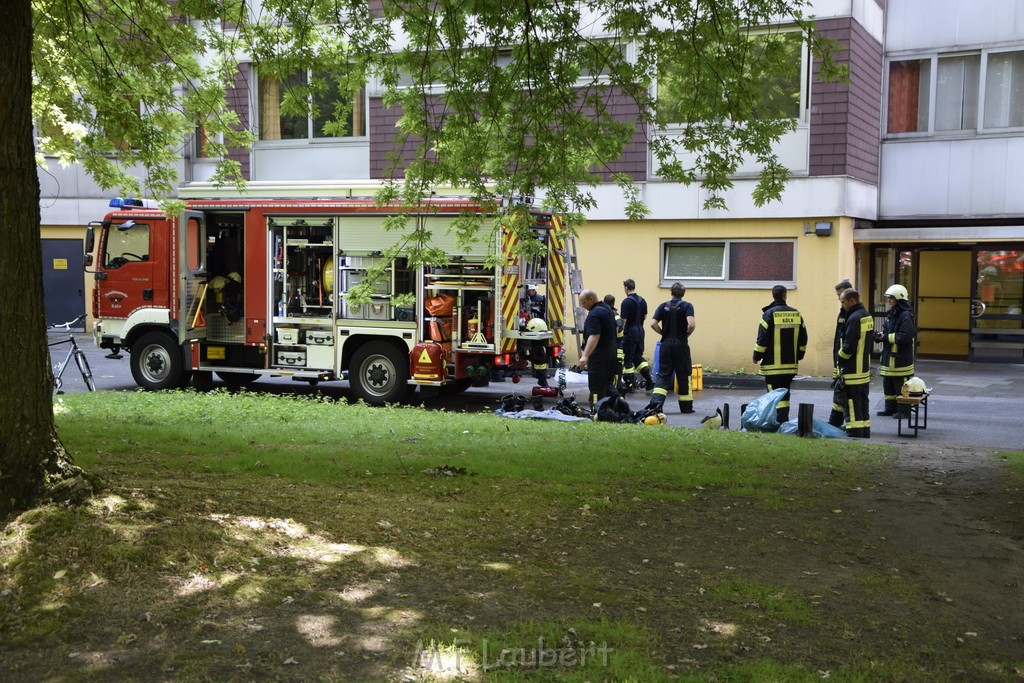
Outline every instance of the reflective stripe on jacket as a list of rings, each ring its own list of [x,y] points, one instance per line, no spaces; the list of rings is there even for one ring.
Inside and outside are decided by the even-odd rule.
[[[799,310],[777,301],[761,309],[764,311],[759,327],[753,358],[760,363],[760,374],[767,375],[796,374],[799,361],[803,358],[806,351],[808,337],[806,328]]]
[[[879,371],[882,376],[905,376],[914,374],[914,342],[916,335],[916,325],[908,302],[901,300],[897,300],[896,305],[889,310],[882,329],[883,338],[882,342],[883,346]]]
[[[846,384],[867,384],[870,380],[870,352],[874,327],[872,318],[861,303],[856,303],[847,313],[842,340],[842,345],[838,352],[840,373],[843,377]]]

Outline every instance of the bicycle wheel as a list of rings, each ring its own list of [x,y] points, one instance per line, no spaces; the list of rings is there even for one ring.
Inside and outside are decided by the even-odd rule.
[[[54,394],[60,395],[64,393],[63,388],[63,375],[69,362],[70,362],[71,353],[70,350],[68,355],[62,362],[55,365],[53,369],[53,376]]]
[[[75,356],[76,362],[81,373],[84,381],[89,391],[95,391],[96,387],[91,370],[86,357],[85,353],[80,350],[76,350]]]

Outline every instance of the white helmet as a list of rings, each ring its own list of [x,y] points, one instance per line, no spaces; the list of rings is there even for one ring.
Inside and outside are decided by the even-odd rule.
[[[909,300],[908,290],[902,285],[895,284],[889,287],[885,292],[885,296],[905,301]]]
[[[921,378],[914,376],[907,380],[904,384],[904,389],[906,390],[906,394],[910,396],[919,396],[924,394],[927,390],[925,383]]]
[[[544,320],[540,318],[531,318],[527,323],[526,327],[528,331],[533,332],[540,332],[545,331],[548,329],[546,324]]]

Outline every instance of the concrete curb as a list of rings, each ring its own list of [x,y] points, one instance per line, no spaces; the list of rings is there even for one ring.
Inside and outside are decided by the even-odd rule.
[[[764,389],[765,383],[763,376],[754,375],[703,374],[703,387],[714,389],[741,389],[745,390],[758,389]],[[827,390],[831,388],[831,377],[798,376],[792,385],[794,389],[815,390]]]

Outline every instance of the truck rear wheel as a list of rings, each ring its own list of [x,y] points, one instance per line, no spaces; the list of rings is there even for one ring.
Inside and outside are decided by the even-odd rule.
[[[182,349],[173,338],[163,332],[154,331],[143,334],[131,347],[131,369],[133,377],[137,384],[147,390],[164,390],[181,387],[184,374],[184,358]]]
[[[409,358],[394,346],[384,343],[368,343],[360,348],[354,355],[350,366],[349,381],[355,395],[371,405],[380,405],[397,402],[405,396],[408,384]]]

